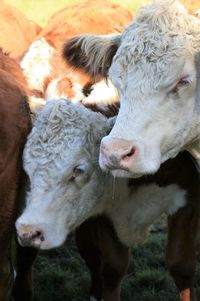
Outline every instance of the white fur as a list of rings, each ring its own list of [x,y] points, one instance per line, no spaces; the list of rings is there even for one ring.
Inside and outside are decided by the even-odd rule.
[[[84,98],[85,97],[82,91],[82,87],[78,82],[77,80],[73,79],[72,80],[72,87],[69,93],[73,93],[75,95],[72,97],[70,97],[69,94],[65,94],[60,92],[57,87],[58,81],[63,79],[61,78],[55,78],[57,79],[53,79],[49,84],[45,92],[45,98],[48,102],[48,100],[65,98],[68,99],[70,98],[71,101],[75,103],[77,102],[81,102]]]
[[[121,44],[113,60],[109,73],[112,80],[121,93],[121,108],[115,124],[109,136],[109,139],[118,138],[131,141],[138,148],[138,156],[128,168],[132,177],[142,174],[155,172],[159,168],[160,164],[170,158],[174,157],[182,150],[199,137],[200,119],[199,113],[196,108],[197,104],[196,94],[197,76],[195,62],[195,56],[200,48],[200,34],[199,30],[200,24],[199,20],[190,15],[185,11],[180,8],[177,1],[171,1],[171,6],[167,1],[159,2],[143,9],[136,19],[137,26],[134,24],[129,27],[122,37]],[[181,86],[177,94],[170,92],[180,78],[185,77],[191,78],[187,86]],[[103,161],[100,156],[100,163],[103,167]],[[172,32],[176,33],[175,37]],[[143,36],[141,39],[141,32]]]
[[[86,96],[82,93],[83,88],[73,76],[71,79],[72,87],[70,93],[72,92],[75,96],[71,97],[67,94],[60,93],[57,86],[59,82],[60,78],[54,79],[50,82],[45,92],[45,99],[48,100],[64,98],[70,99],[71,101],[75,103],[77,102],[81,102],[86,105],[94,104],[99,106],[104,105],[108,105],[113,104],[119,101],[119,97],[117,91],[113,85],[112,84],[110,80],[107,81],[103,80],[94,84],[91,88],[91,93],[87,96]]]
[[[45,99],[32,96],[30,97],[29,98],[29,103],[30,109],[33,114],[37,114],[41,111],[43,107],[46,103],[46,100]]]
[[[195,56],[200,48],[200,21],[181,9],[177,1],[170,1],[170,6],[168,1],[157,1],[156,4],[144,8],[136,18],[136,27],[134,23],[128,28],[122,37],[120,46],[113,60],[109,73],[112,80],[121,93],[121,108],[115,124],[108,139],[119,138],[131,141],[138,148],[138,156],[128,168],[132,177],[142,174],[155,172],[159,168],[160,164],[170,158],[174,157],[182,150],[188,148],[188,144],[200,138],[200,117],[197,108],[196,90],[197,80],[197,75],[195,63]],[[180,86],[178,94],[170,92],[180,78],[187,76],[190,80],[187,86]],[[103,161],[100,156],[100,163],[103,167]],[[172,34],[176,32],[176,36]]]
[[[103,80],[97,83],[92,86],[92,90],[90,94],[82,100],[82,103],[86,104],[107,105],[115,103],[119,101],[119,97],[116,89],[113,85],[109,79],[107,82],[104,80]]]
[[[162,213],[173,214],[180,208],[186,204],[185,191],[180,189],[177,185],[170,185],[166,187],[160,187],[155,184],[145,185],[135,189],[130,198],[130,192],[127,188],[127,179],[116,179],[115,187],[116,190],[114,199],[110,200],[111,190],[111,185],[108,194],[109,198],[106,203],[106,207],[104,209],[107,214],[111,219],[113,223],[121,242],[129,246],[143,242],[148,232],[148,228]]]
[[[39,115],[28,139],[24,153],[24,167],[30,179],[31,189],[27,197],[26,209],[16,222],[17,230],[19,234],[22,228],[27,226],[36,229],[42,229],[45,239],[41,244],[41,250],[61,245],[65,240],[68,234],[89,217],[104,213],[109,216],[121,241],[128,246],[143,241],[152,222],[164,212],[168,214],[173,214],[186,203],[185,192],[176,185],[171,185],[164,187],[160,187],[154,184],[137,186],[131,192],[128,188],[128,179],[119,178],[114,180],[112,176],[101,171],[98,164],[99,143],[102,137],[111,127],[111,122],[100,114],[89,111],[81,105],[68,102],[64,100],[50,101]],[[74,167],[81,168],[82,172],[77,178],[72,178]]]
[[[200,17],[200,9],[196,11],[195,14],[199,17]]]
[[[23,70],[25,76],[31,89],[36,89],[40,91],[43,91],[44,80],[49,76],[51,75],[51,66],[49,61],[52,56],[55,49],[49,45],[45,39],[41,37],[41,39],[34,41],[30,46],[28,50],[22,59],[20,63],[20,65]]]

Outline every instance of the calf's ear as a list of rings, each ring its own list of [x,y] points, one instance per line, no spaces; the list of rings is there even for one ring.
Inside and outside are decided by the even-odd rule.
[[[91,76],[98,78],[103,78],[107,77],[108,71],[112,62],[112,60],[120,44],[121,35],[104,35],[103,36],[97,35],[82,35],[74,37],[70,39],[64,44],[63,53],[63,57],[69,65],[83,71]]]

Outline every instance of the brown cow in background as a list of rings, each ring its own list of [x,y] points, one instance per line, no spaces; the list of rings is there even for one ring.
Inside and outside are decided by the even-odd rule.
[[[63,43],[66,39],[70,38],[75,35],[88,33],[93,34],[101,34],[118,33],[122,32],[123,28],[129,24],[133,18],[132,14],[129,10],[124,8],[120,5],[114,4],[106,0],[97,1],[95,0],[87,0],[79,3],[69,5],[53,14],[45,28],[41,31],[39,36],[43,38],[57,49],[62,48]]]
[[[4,301],[9,300],[9,295],[13,280],[13,270],[11,256],[11,248],[14,231],[14,225],[21,203],[19,196],[20,189],[23,181],[22,160],[22,154],[26,138],[31,128],[30,112],[25,91],[26,87],[21,69],[13,59],[5,55],[1,49],[0,54],[0,301]],[[13,293],[15,297],[14,300],[23,301],[28,301],[31,297],[31,266],[37,252],[29,248],[24,249],[18,246],[16,252],[16,270],[17,274]]]
[[[72,99],[74,101],[82,101],[93,88],[91,88],[94,82],[94,78],[86,75],[78,71],[72,70],[64,61],[61,54],[64,41],[69,38],[78,34],[107,34],[118,33],[122,31],[124,27],[130,23],[133,17],[130,11],[116,4],[111,3],[106,0],[97,1],[93,0],[89,0],[79,3],[69,5],[55,13],[50,19],[46,27],[40,33],[37,40],[33,42],[26,54],[21,61],[21,65],[30,87],[38,91],[47,99],[64,97]],[[112,102],[116,95],[115,91],[111,91],[110,96],[104,96]],[[104,95],[109,95],[109,90],[104,83]],[[87,90],[86,95],[84,90]]]
[[[25,16],[17,9],[5,3],[1,0],[0,3],[0,47],[9,52],[11,57],[16,59],[20,59],[24,54],[27,49],[41,29],[41,27],[34,22],[30,20]]]

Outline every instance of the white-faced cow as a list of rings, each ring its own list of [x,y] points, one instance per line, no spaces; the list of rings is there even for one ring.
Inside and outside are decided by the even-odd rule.
[[[27,198],[26,207],[23,213],[16,222],[16,227],[21,244],[34,246],[44,250],[62,245],[68,234],[90,217],[103,214],[111,219],[118,237],[126,247],[143,241],[146,236],[149,225],[165,211],[169,216],[169,231],[167,251],[167,261],[170,271],[174,278],[181,296],[181,300],[188,301],[195,301],[195,296],[193,291],[195,268],[195,252],[199,220],[199,199],[200,187],[199,182],[200,178],[193,161],[188,153],[184,152],[174,159],[164,163],[155,175],[137,179],[114,179],[111,175],[103,173],[98,165],[99,146],[102,137],[110,131],[113,121],[98,113],[92,112],[80,104],[74,104],[65,100],[56,100],[48,103],[38,117],[26,144],[24,155],[24,167],[30,179],[31,186]],[[108,298],[104,301],[112,300]]]
[[[111,170],[115,176],[128,176],[135,177],[156,172],[159,168],[161,163],[176,156],[180,151],[187,149],[200,163],[200,89],[198,85],[198,81],[200,70],[197,66],[199,60],[198,55],[200,51],[200,19],[189,14],[177,0],[157,0],[154,4],[144,7],[136,17],[134,22],[126,29],[122,35],[112,36],[105,36],[85,35],[73,38],[67,42],[64,51],[64,56],[72,66],[84,69],[88,74],[103,76],[109,76],[113,83],[119,91],[121,107],[115,124],[109,135],[103,138],[101,143],[100,160],[100,166],[105,170]]]

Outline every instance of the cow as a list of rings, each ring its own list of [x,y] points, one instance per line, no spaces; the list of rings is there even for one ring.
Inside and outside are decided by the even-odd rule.
[[[2,50],[4,49],[0,49],[0,69],[1,69],[8,72],[9,73],[14,77],[18,84],[24,92],[27,95],[30,108],[32,113],[35,115],[45,104],[44,96],[39,94],[39,91],[33,87],[29,85],[24,74],[22,69],[17,61],[10,56],[11,55],[6,52]]]
[[[93,112],[80,104],[75,104],[64,99],[49,101],[37,118],[31,133],[28,138],[23,157],[25,170],[30,180],[30,190],[27,195],[26,207],[21,216],[17,219],[16,226],[19,242],[25,246],[32,246],[42,249],[48,249],[62,245],[69,233],[75,229],[87,219],[102,214],[110,219],[121,243],[127,247],[144,241],[148,231],[148,227],[164,212],[169,216],[168,226],[167,261],[169,270],[174,279],[180,294],[180,300],[189,301],[195,301],[194,283],[195,271],[195,256],[199,222],[199,203],[200,176],[191,156],[186,152],[181,153],[177,157],[162,164],[158,172],[154,175],[141,177],[137,179],[121,178],[114,178],[111,174],[103,172],[98,165],[99,147],[102,137],[109,133],[113,125],[115,118],[107,118],[99,113]],[[111,299],[103,299],[107,301]]]
[[[58,49],[62,48],[62,46],[65,40],[74,36],[74,35],[87,33],[96,34],[100,34],[117,33],[122,32],[123,28],[128,25],[131,21],[133,17],[131,11],[117,4],[112,3],[106,0],[97,1],[95,0],[85,0],[84,2],[72,4],[67,6],[53,14],[49,20],[47,25],[43,29],[40,33],[38,37],[42,37],[51,45]]]
[[[111,3],[106,0],[99,1],[87,0],[85,2],[69,5],[53,14],[45,28],[41,31],[36,40],[32,43],[22,59],[20,63],[28,82],[29,86],[33,89],[39,91],[41,96],[46,99],[51,99],[68,98],[74,101],[81,101],[89,103],[96,101],[109,102],[118,101],[118,96],[111,83],[105,83],[104,81],[96,87],[97,91],[93,93],[93,96],[88,99],[83,91],[90,86],[90,90],[95,90],[93,86],[94,82],[94,78],[84,74],[79,71],[72,70],[63,59],[61,52],[63,43],[66,39],[78,34],[85,33],[105,34],[112,33],[118,33],[122,31],[124,27],[130,23],[133,17],[132,13],[128,10],[118,5]],[[99,86],[102,86],[103,94],[99,95]]]
[[[109,36],[83,35],[73,38],[66,43],[62,54],[70,64],[96,77],[109,77],[112,82],[119,92],[121,107],[115,124],[109,135],[102,139],[99,162],[103,170],[111,170],[114,176],[122,177],[132,177],[136,178],[145,174],[154,174],[163,162],[174,157],[183,150],[188,150],[196,160],[198,166],[200,161],[200,127],[199,104],[200,96],[199,78],[200,70],[199,63],[200,39],[199,31],[200,25],[200,19],[189,14],[179,2],[175,0],[163,1],[159,0],[140,10],[133,23],[120,35]]]
[[[1,1],[0,12],[0,25],[1,29],[0,34],[0,47],[4,48],[8,52],[9,52],[11,57],[17,59],[15,60],[20,60],[30,45],[39,33],[42,30],[40,26],[34,22],[29,20],[18,10],[10,5],[7,4],[3,1]]]
[[[14,60],[0,50],[0,138],[1,142],[0,147],[0,243],[1,247],[0,252],[0,301],[10,300],[10,295],[14,279],[13,278],[14,273],[13,269],[12,246],[12,241],[15,231],[15,221],[22,205],[20,194],[24,177],[22,165],[22,154],[26,139],[31,127],[31,123],[30,112],[26,95],[22,71]],[[36,249],[28,248],[23,248],[17,244],[14,248],[16,255],[16,265],[15,267],[16,273],[15,283],[13,289],[13,297],[15,301],[27,301],[31,300],[32,291],[31,280],[32,274],[31,267],[37,253]]]

